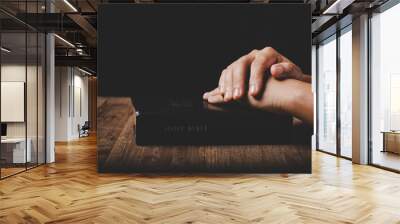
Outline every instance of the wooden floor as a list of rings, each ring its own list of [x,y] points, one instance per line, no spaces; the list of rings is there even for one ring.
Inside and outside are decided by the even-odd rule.
[[[400,155],[390,152],[383,152],[379,150],[374,150],[373,155],[373,160],[374,164],[380,165],[386,167],[397,170],[400,170]]]
[[[269,175],[242,174],[172,175],[159,175],[98,174],[96,168],[96,146],[95,137],[65,144],[57,144],[57,163],[40,167],[0,181],[0,223],[181,223],[386,223],[400,223],[400,175],[368,166],[351,165],[351,162],[318,152],[313,152],[313,174]]]
[[[17,167],[18,168],[10,167],[12,168],[6,167],[8,168],[1,168],[1,175],[2,179],[4,177],[10,176],[17,173],[22,172],[26,170],[25,167],[21,168]]]

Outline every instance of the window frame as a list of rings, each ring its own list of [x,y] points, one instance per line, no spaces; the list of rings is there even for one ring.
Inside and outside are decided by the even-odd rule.
[[[368,165],[379,168],[385,170],[397,173],[400,173],[400,168],[399,170],[382,165],[373,162],[373,143],[372,120],[372,115],[373,117],[372,108],[372,96],[373,92],[372,83],[372,53],[373,55],[372,46],[372,21],[374,14],[378,14],[383,13],[388,10],[400,4],[400,0],[388,0],[383,4],[369,11],[368,12],[368,70],[368,75],[367,73],[368,81],[367,91],[368,93],[368,109],[367,113],[368,119],[368,128],[367,133],[368,131],[368,144],[367,161]]]
[[[4,176],[2,172],[2,167],[0,167],[0,180],[2,180],[38,167],[47,163],[47,88],[47,42],[48,44],[47,33],[37,29],[17,18],[12,14],[0,7],[1,12],[4,13],[12,19],[22,24],[22,29],[14,32],[18,32],[25,35],[24,39],[25,50],[25,88],[24,117],[25,123],[24,125],[25,133],[23,137],[25,140],[25,161],[24,168],[19,171]],[[36,90],[34,94],[36,98],[36,122],[33,123],[36,125],[36,136],[33,137],[37,140],[36,149],[36,161],[28,166],[27,152],[28,136],[28,127],[27,104],[27,85],[28,81],[27,77],[28,71],[28,34],[33,34],[36,38],[36,48],[35,46],[36,59],[34,63],[36,67],[35,71],[36,79]],[[42,54],[43,66],[41,71],[43,88],[42,96],[44,97],[42,100],[43,105],[40,105],[44,108],[42,122],[44,130],[43,129],[42,156],[43,162],[39,162],[39,113],[39,84],[38,80],[39,72],[38,68],[39,66],[39,34],[43,34],[40,40],[43,48],[41,52]],[[2,44],[2,34],[7,33],[7,31],[0,30],[0,47]],[[2,63],[3,61],[0,53],[0,81],[2,80],[1,71]],[[39,12],[39,0],[37,0],[32,2],[36,4],[36,11]],[[2,148],[0,143],[0,158],[1,156]],[[25,10],[27,13],[27,6],[25,3]],[[42,0],[41,2],[47,3],[47,1]],[[48,10],[46,6],[46,12]],[[0,109],[1,111],[1,104]]]
[[[349,160],[353,158],[342,155],[341,150],[341,130],[340,107],[341,100],[340,97],[340,84],[341,78],[340,80],[341,75],[340,58],[340,37],[348,32],[352,32],[352,21],[342,27],[337,29],[336,32],[323,39],[318,41],[316,45],[316,62],[317,60],[316,67],[316,150],[318,151]],[[319,117],[319,108],[320,100],[318,92],[319,92],[319,79],[320,75],[319,72],[319,65],[318,60],[320,56],[318,50],[321,44],[329,42],[331,41],[336,41],[336,102],[336,152],[334,153],[328,151],[320,148],[319,137],[320,132],[319,127],[320,118]],[[349,18],[343,18],[344,21]]]

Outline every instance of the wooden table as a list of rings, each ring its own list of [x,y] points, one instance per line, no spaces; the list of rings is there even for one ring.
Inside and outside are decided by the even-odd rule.
[[[99,172],[218,172],[263,173],[267,172],[280,173],[298,173],[311,172],[311,147],[309,144],[305,145],[252,145],[230,146],[141,146],[135,145],[135,111],[130,98],[98,97],[98,106],[97,148],[98,166]]]
[[[400,131],[384,131],[380,132],[383,134],[383,148],[382,152],[390,152],[398,154],[400,154]]]

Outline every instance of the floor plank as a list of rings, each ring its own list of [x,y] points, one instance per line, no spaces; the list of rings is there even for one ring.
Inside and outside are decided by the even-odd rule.
[[[400,223],[400,175],[368,166],[354,165],[349,161],[318,152],[313,152],[313,174],[307,174],[168,174],[149,174],[145,175],[135,174],[98,174],[96,164],[96,138],[94,136],[69,143],[58,143],[56,147],[56,163],[43,166],[0,181],[0,223]]]

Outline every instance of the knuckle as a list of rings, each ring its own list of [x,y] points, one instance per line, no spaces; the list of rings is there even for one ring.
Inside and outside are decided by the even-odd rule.
[[[237,66],[241,67],[239,68],[243,68],[247,67],[252,60],[252,57],[248,55],[245,55],[238,59],[237,64]]]
[[[243,64],[248,60],[248,56],[246,55],[241,57],[236,61],[236,64],[240,64],[238,65]]]
[[[260,51],[258,49],[254,49],[247,55],[255,55]]]
[[[289,72],[290,72],[294,71],[295,67],[295,65],[291,63],[289,63],[287,67]]]
[[[276,50],[273,48],[269,46],[267,47],[265,47],[262,51],[266,53],[276,53]]]
[[[267,60],[267,56],[265,54],[259,53],[261,54],[257,54],[253,63],[254,65],[258,65],[259,66],[261,62],[263,62]]]

